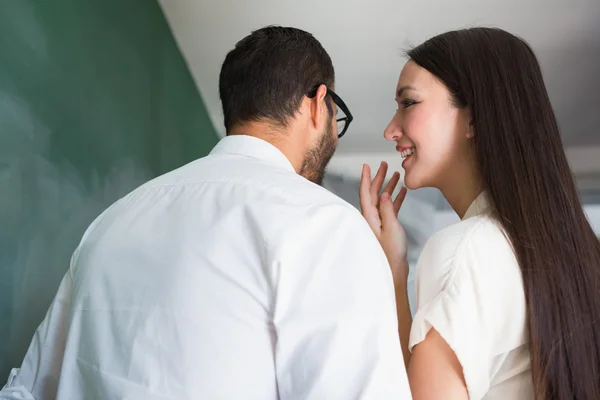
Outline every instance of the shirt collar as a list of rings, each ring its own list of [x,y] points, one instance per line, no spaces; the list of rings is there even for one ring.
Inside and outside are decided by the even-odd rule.
[[[486,192],[481,192],[471,204],[464,215],[462,219],[463,220],[486,213],[489,208],[489,204]]]
[[[288,170],[296,172],[293,166],[289,160],[281,151],[271,144],[264,140],[259,138],[247,135],[230,135],[221,139],[209,154],[234,154],[241,155],[269,162]]]

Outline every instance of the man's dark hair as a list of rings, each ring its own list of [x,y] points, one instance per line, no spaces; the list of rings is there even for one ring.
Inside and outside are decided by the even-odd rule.
[[[335,81],[333,64],[329,56],[318,40],[312,34],[295,28],[270,26],[255,31],[236,44],[235,48],[228,53],[222,66],[219,82],[220,95],[223,108],[225,129],[228,135],[233,126],[242,122],[267,120],[284,128],[298,110],[304,96],[308,91],[322,83],[331,89]],[[327,103],[330,108],[329,98]]]

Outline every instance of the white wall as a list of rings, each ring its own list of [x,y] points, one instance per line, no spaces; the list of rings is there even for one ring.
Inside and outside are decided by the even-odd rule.
[[[592,227],[597,236],[600,236],[600,205],[595,204],[593,205],[588,205],[584,207],[586,213]]]

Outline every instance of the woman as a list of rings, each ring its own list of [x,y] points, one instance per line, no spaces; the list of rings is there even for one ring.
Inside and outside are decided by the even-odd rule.
[[[396,217],[406,191],[404,187],[394,202],[389,198],[400,177],[396,172],[379,197],[387,166],[383,163],[372,183],[368,166],[364,166],[361,184],[361,204],[364,215],[386,251],[395,278],[400,335],[414,399],[600,399],[600,244],[585,217],[562,145],[557,124],[536,57],[526,42],[500,29],[476,28],[440,34],[408,52],[409,59],[400,76],[396,96],[398,110],[384,133],[404,158],[406,188],[436,187],[440,190],[462,221],[435,234],[427,243],[418,262],[416,279],[417,311],[411,320],[406,292],[407,266],[404,234]]]

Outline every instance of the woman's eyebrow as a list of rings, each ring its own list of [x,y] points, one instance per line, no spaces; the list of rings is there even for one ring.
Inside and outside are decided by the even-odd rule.
[[[403,86],[402,86],[397,89],[396,96],[398,98],[400,98],[405,91],[409,91],[411,90],[415,91],[416,90],[413,86],[407,85]]]

